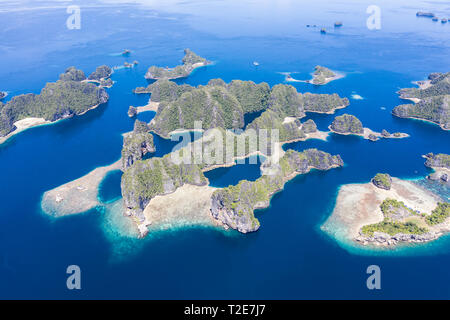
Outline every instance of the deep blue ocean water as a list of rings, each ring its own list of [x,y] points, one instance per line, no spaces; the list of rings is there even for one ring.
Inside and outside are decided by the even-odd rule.
[[[38,91],[49,81],[55,81],[68,66],[74,65],[89,74],[100,64],[114,66],[138,60],[137,68],[117,70],[112,77],[115,82],[108,103],[80,117],[22,132],[0,147],[0,298],[137,298],[164,299],[201,298],[338,299],[449,298],[450,237],[445,237],[428,245],[391,252],[361,252],[340,244],[319,229],[332,212],[339,185],[366,182],[377,172],[387,172],[396,177],[411,179],[425,177],[430,171],[423,164],[422,154],[430,152],[450,153],[449,133],[432,124],[392,117],[391,109],[402,102],[396,93],[399,88],[412,86],[411,81],[424,79],[430,72],[450,72],[450,26],[415,16],[416,11],[423,10],[450,17],[450,5],[445,1],[376,1],[382,10],[380,30],[368,30],[366,9],[373,1],[249,1],[172,1],[146,5],[96,1],[20,1],[3,1],[0,10],[0,90],[9,92],[9,96]],[[117,230],[120,204],[117,174],[112,173],[103,181],[100,197],[107,205],[76,216],[52,220],[40,211],[40,200],[44,192],[86,174],[95,168],[115,162],[120,156],[123,133],[133,129],[133,120],[126,115],[129,106],[145,105],[149,95],[134,95],[131,89],[148,84],[143,76],[150,65],[173,66],[178,64],[186,47],[213,61],[214,65],[196,70],[190,77],[179,81],[193,85],[205,84],[212,78],[252,80],[273,85],[284,82],[283,72],[294,72],[295,79],[307,79],[317,63],[345,73],[345,78],[320,87],[302,83],[293,84],[300,92],[335,93],[344,96],[361,95],[362,100],[350,99],[350,106],[337,112],[354,114],[370,129],[407,132],[411,138],[383,140],[374,143],[355,137],[331,135],[327,141],[311,140],[284,146],[298,150],[314,147],[342,156],[346,167],[325,172],[313,171],[288,183],[284,191],[275,195],[268,209],[256,211],[262,226],[258,232],[246,235],[199,228],[180,229],[151,235],[144,240],[135,240],[127,231],[127,226]],[[241,165],[212,171],[207,174],[213,186],[225,186],[243,179],[255,180],[260,173],[257,165]],[[72,264],[80,265],[82,272],[82,291],[66,290],[66,267]],[[366,267],[373,264],[380,265],[382,273],[382,290],[370,292],[366,287]],[[67,30],[66,6],[81,5],[82,25],[81,30]],[[155,137],[158,157],[166,154],[178,143]],[[324,131],[336,115],[308,114]],[[307,28],[305,24],[316,24],[329,30],[322,36],[317,28]],[[127,59],[119,54],[125,47],[133,51]],[[138,119],[149,121],[154,113],[142,113]],[[345,22],[341,29],[332,28],[336,19]],[[260,67],[253,67],[252,61],[259,61]]]

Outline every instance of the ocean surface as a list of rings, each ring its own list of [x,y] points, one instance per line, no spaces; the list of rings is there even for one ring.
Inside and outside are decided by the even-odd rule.
[[[429,152],[450,153],[450,134],[429,123],[392,117],[391,110],[403,102],[395,92],[400,88],[412,86],[411,81],[424,79],[430,72],[450,72],[450,25],[415,16],[417,10],[429,11],[450,18],[450,4],[446,1],[375,1],[381,10],[381,30],[370,30],[366,27],[368,0],[314,1],[266,0],[245,0],[135,1],[131,4],[111,0],[107,1],[2,1],[0,8],[0,88],[11,96],[39,91],[72,64],[89,74],[99,65],[120,66],[125,62],[140,61],[134,69],[118,69],[111,78],[117,83],[109,90],[110,102],[79,117],[25,131],[0,146],[0,299],[43,299],[213,299],[218,298],[259,299],[450,299],[450,236],[425,245],[385,251],[357,250],[337,241],[319,228],[332,212],[339,186],[349,183],[365,183],[378,172],[386,172],[399,178],[420,179],[430,173],[421,156]],[[205,84],[212,78],[252,80],[273,85],[284,82],[283,72],[291,72],[295,79],[308,79],[315,66],[322,65],[345,74],[344,78],[319,87],[304,83],[292,83],[300,92],[333,93],[350,98],[351,106],[336,112],[354,114],[368,127],[376,131],[405,132],[412,136],[402,140],[388,139],[373,143],[358,137],[331,135],[327,141],[311,140],[284,146],[297,150],[314,147],[343,157],[345,167],[324,172],[314,171],[288,182],[284,191],[274,196],[268,209],[256,211],[261,227],[257,233],[245,234],[192,227],[150,234],[144,241],[135,239],[130,222],[121,216],[120,173],[111,172],[102,183],[99,198],[106,205],[79,215],[56,219],[47,216],[40,210],[40,201],[44,192],[84,175],[97,167],[113,163],[120,157],[123,133],[133,129],[133,120],[127,117],[128,106],[146,105],[149,95],[134,95],[131,89],[148,84],[143,76],[150,65],[174,66],[180,63],[185,47],[216,63],[197,70],[189,77],[177,82],[195,85]],[[212,186],[223,187],[243,179],[256,180],[259,175],[259,166],[247,164],[207,172]],[[80,265],[83,290],[68,290],[66,268],[71,264]],[[370,291],[366,288],[367,266],[376,264],[381,268],[381,290]],[[66,25],[68,5],[79,5],[81,9],[81,30],[68,30]],[[168,153],[176,143],[155,137],[158,157]],[[336,115],[308,114],[325,131]],[[138,115],[141,120],[150,121],[154,112]],[[120,54],[124,48],[133,52],[126,58]],[[343,21],[343,27],[335,29],[333,23]],[[319,34],[320,27],[326,27],[327,35]]]

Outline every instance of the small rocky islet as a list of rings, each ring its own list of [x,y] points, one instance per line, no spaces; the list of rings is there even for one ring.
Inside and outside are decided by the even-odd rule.
[[[371,141],[376,141],[382,138],[405,138],[410,136],[405,133],[395,132],[397,133],[390,134],[387,130],[383,129],[381,133],[373,131],[367,128],[364,128],[362,123],[356,116],[348,114],[344,114],[335,118],[329,127],[330,131],[336,134],[347,135],[357,135],[362,137]]]

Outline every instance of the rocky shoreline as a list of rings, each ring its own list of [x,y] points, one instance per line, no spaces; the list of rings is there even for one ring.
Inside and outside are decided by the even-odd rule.
[[[392,178],[392,187],[388,190],[377,187],[373,183],[344,185],[340,188],[333,213],[322,226],[322,230],[326,231],[335,237],[339,236],[340,240],[360,246],[393,247],[400,244],[414,244],[423,243],[435,240],[450,231],[450,218],[447,218],[440,223],[430,224],[425,224],[424,220],[436,209],[439,203],[446,203],[439,196],[411,181]],[[366,226],[378,226],[384,221],[391,221],[386,223],[414,223],[421,227],[423,231],[419,233],[394,232],[389,234],[385,232],[376,230],[371,234],[367,234]],[[386,199],[397,199],[391,200],[402,205],[404,209],[400,209],[401,215],[394,218],[399,220],[386,219],[385,214],[380,208]]]

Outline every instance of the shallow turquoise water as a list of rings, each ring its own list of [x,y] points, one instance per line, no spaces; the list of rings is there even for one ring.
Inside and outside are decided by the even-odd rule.
[[[228,7],[219,1],[164,2],[163,7],[93,3],[82,6],[82,30],[65,29],[66,8],[59,4],[53,9],[11,11],[7,1],[0,12],[0,86],[11,95],[40,91],[47,81],[54,81],[67,66],[75,65],[89,73],[102,64],[113,66],[137,60],[141,63],[136,68],[117,70],[112,78],[117,83],[109,91],[111,101],[81,117],[25,131],[0,147],[1,186],[0,199],[0,298],[381,298],[450,298],[448,266],[450,261],[448,237],[418,248],[389,253],[359,252],[339,244],[319,228],[332,211],[339,186],[348,183],[367,182],[378,171],[402,178],[423,177],[429,173],[420,155],[430,152],[450,153],[449,133],[432,124],[391,117],[390,110],[402,102],[395,92],[432,72],[450,70],[448,35],[449,25],[434,24],[428,19],[415,18],[416,10],[429,10],[441,14],[450,12],[448,3],[413,1],[404,6],[381,0],[382,30],[370,31],[365,27],[367,1],[341,1],[335,6],[324,0],[312,3],[281,1],[232,1]],[[351,105],[336,114],[351,113],[360,118],[365,126],[375,130],[401,131],[410,134],[410,138],[399,140],[382,140],[374,143],[355,137],[331,135],[327,141],[311,140],[285,146],[298,150],[314,147],[342,156],[346,167],[326,172],[313,171],[288,183],[284,191],[274,196],[270,208],[256,212],[262,228],[254,234],[223,233],[209,229],[195,228],[155,234],[144,240],[134,240],[132,227],[120,216],[120,199],[81,215],[54,220],[41,213],[39,202],[44,192],[86,174],[95,168],[115,162],[120,156],[123,133],[133,129],[133,120],[127,117],[128,106],[146,105],[148,95],[133,95],[132,89],[147,84],[143,76],[149,65],[175,66],[181,59],[185,46],[214,61],[214,65],[196,70],[189,78],[179,81],[194,85],[205,84],[212,78],[267,81],[271,86],[284,81],[283,72],[298,72],[294,78],[307,79],[317,63],[345,73],[347,77],[320,87],[302,83],[293,84],[300,92],[335,93],[344,96],[361,95],[363,100],[351,100]],[[259,172],[258,166],[245,165],[213,171],[207,174],[213,186],[225,186],[243,179],[257,179]],[[66,290],[66,266],[77,263],[82,269],[83,290],[76,292]],[[366,267],[377,263],[382,269],[382,291],[373,292],[366,289]],[[117,198],[118,177],[108,177],[101,195],[111,202]],[[170,152],[176,142],[155,137],[158,157]],[[308,114],[324,131],[335,115]],[[321,36],[317,29],[305,28],[306,23],[326,26],[330,33]],[[334,20],[344,20],[344,26],[338,30],[331,28]],[[133,51],[128,59],[118,55],[125,47]],[[143,113],[138,118],[149,122],[154,113]],[[30,1],[26,6],[47,5],[43,2]],[[251,63],[256,60],[261,64],[256,69]]]

